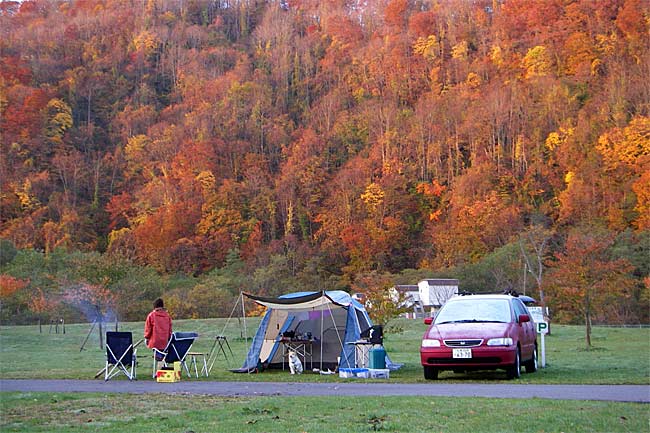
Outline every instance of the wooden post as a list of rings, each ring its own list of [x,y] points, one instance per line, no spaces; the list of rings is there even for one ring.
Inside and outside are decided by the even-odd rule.
[[[101,317],[99,320],[99,343],[100,349],[104,350],[103,349],[103,322]]]

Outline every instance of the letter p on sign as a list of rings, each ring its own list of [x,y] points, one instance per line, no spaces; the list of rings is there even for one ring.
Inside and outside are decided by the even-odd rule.
[[[548,322],[544,321],[540,322],[536,322],[537,333],[542,334],[547,334],[548,332]]]

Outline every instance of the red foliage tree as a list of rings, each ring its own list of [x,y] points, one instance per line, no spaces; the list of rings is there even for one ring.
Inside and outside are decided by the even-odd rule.
[[[594,318],[604,319],[609,305],[619,303],[629,297],[634,281],[630,274],[633,268],[625,259],[609,260],[608,249],[612,244],[613,238],[610,234],[599,232],[597,228],[592,227],[570,231],[564,251],[556,253],[554,261],[549,262],[548,295],[550,305],[566,314],[581,318],[585,326],[585,339],[587,350],[592,346],[591,338],[592,322]]]

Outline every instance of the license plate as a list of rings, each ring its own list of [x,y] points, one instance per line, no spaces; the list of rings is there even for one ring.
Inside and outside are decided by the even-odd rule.
[[[453,358],[472,358],[472,350],[467,348],[468,349],[454,349],[452,350],[452,354]]]

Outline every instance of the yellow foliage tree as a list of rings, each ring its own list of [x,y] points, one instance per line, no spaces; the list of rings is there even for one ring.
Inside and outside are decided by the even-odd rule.
[[[522,61],[522,65],[525,71],[524,77],[529,78],[548,75],[551,71],[551,58],[545,46],[536,46],[528,50]]]
[[[597,148],[602,157],[609,174],[607,178],[615,182],[625,195],[625,191],[630,189],[634,192],[636,199],[634,210],[638,215],[634,223],[639,230],[650,228],[650,173],[650,117],[639,116],[633,119],[624,129],[616,128],[601,135],[598,141]]]
[[[498,67],[502,66],[504,62],[503,50],[502,50],[500,46],[496,45],[495,45],[491,48],[490,53],[490,58],[494,65]]]
[[[373,182],[366,187],[365,192],[361,194],[361,198],[371,212],[374,212],[383,202],[385,194],[380,185]]]
[[[136,51],[142,52],[145,56],[149,56],[154,54],[160,43],[158,36],[148,30],[144,30],[133,39],[133,45]]]
[[[617,168],[620,164],[625,164],[637,172],[638,164],[646,162],[641,160],[650,156],[650,117],[639,116],[633,119],[628,126],[622,129],[616,128],[609,132],[604,134],[599,138],[597,148],[602,155],[605,162],[609,169]]]
[[[419,37],[413,45],[413,51],[414,53],[423,57],[427,60],[431,61],[435,59],[438,55],[439,50],[440,46],[438,39],[435,35],[430,35],[426,37]]]
[[[49,101],[46,108],[47,112],[47,120],[45,128],[45,135],[51,140],[58,143],[62,140],[65,131],[73,126],[72,108],[62,100],[57,98],[54,98]]]
[[[452,58],[463,61],[467,60],[468,55],[469,51],[469,47],[467,41],[462,41],[457,44],[453,46],[451,51],[452,57]]]

